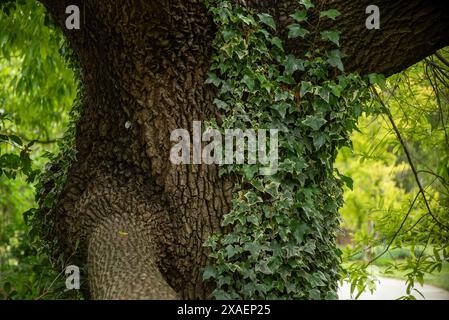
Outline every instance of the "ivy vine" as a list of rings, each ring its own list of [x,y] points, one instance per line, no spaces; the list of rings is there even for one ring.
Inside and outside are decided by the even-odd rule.
[[[340,32],[336,30],[319,30],[319,22],[324,19],[337,19],[341,14],[335,9],[321,11],[309,0],[298,0],[297,10],[291,13],[292,22],[288,27],[288,37],[294,41],[323,41],[329,44],[327,51],[314,46],[301,57],[297,57],[285,50],[284,43],[277,35],[277,26],[273,17],[266,13],[257,13],[230,0],[210,0],[205,2],[218,28],[217,35],[213,45],[216,50],[207,82],[217,87],[217,96],[214,102],[225,117],[221,128],[258,129],[279,129],[279,167],[276,174],[265,176],[260,174],[260,165],[228,165],[220,168],[223,174],[235,174],[240,177],[234,193],[233,208],[224,218],[222,224],[227,233],[213,235],[203,244],[210,249],[211,265],[204,269],[203,280],[213,281],[216,286],[213,296],[218,299],[336,299],[340,257],[341,253],[336,246],[335,239],[339,226],[339,208],[343,205],[342,189],[345,184],[351,187],[353,180],[340,174],[333,166],[339,147],[351,146],[350,137],[362,112],[364,101],[369,98],[367,82],[355,73],[345,73],[340,48]],[[318,22],[310,23],[311,10],[319,13]]]
[[[76,125],[82,112],[83,102],[83,88],[81,80],[81,69],[78,62],[78,58],[72,50],[66,43],[60,48],[63,55],[69,68],[73,70],[78,83],[77,96],[71,109],[69,115],[69,123],[62,139],[58,140],[58,151],[54,153],[46,153],[45,155],[49,160],[43,171],[38,177],[36,185],[36,193],[35,198],[39,208],[33,208],[24,213],[25,222],[30,226],[30,230],[29,234],[32,240],[38,248],[48,254],[52,261],[62,268],[65,268],[69,259],[73,259],[74,253],[70,257],[66,256],[62,245],[63,241],[59,239],[55,231],[55,221],[57,204],[62,194],[67,181],[69,169],[76,160],[77,151],[76,148]]]

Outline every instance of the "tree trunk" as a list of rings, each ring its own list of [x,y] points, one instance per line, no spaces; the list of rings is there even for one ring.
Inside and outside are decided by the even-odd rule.
[[[64,28],[66,6],[77,4],[82,11],[83,21],[80,30],[64,30],[82,67],[83,109],[76,133],[77,161],[72,164],[66,185],[53,218],[56,223],[55,232],[62,241],[61,245],[68,255],[73,254],[78,238],[83,259],[87,266],[90,296],[97,299],[157,299],[172,298],[203,299],[209,297],[213,288],[202,280],[201,270],[207,263],[207,253],[202,244],[212,232],[219,231],[222,216],[230,210],[233,184],[229,178],[219,177],[217,167],[208,165],[174,165],[169,161],[171,131],[180,128],[191,130],[193,121],[203,121],[220,117],[213,103],[214,89],[204,84],[210,63],[215,28],[201,0],[163,0],[157,1],[135,0],[105,1],[41,0],[57,23]],[[348,69],[363,72],[382,72],[388,75],[406,68],[449,42],[448,13],[439,1],[380,1],[383,25],[380,31],[365,29],[365,9],[369,1],[350,1],[338,0],[330,4],[345,15],[335,27],[343,32],[343,48],[348,56],[346,60]],[[285,30],[294,0],[284,1],[257,1],[246,1],[247,5],[270,12],[281,25],[280,34],[285,39]],[[292,51],[299,55],[305,48],[291,41],[287,44]]]

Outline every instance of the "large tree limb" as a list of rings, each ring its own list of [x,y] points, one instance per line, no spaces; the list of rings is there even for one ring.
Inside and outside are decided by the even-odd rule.
[[[379,0],[375,1],[369,0],[321,0],[316,2],[316,7],[321,9],[336,8],[343,14],[337,20],[322,24],[322,29],[334,29],[342,32],[342,49],[346,56],[345,63],[347,70],[359,72],[363,74],[374,72],[390,75],[401,71],[435,52],[442,47],[449,45],[449,6],[445,0]],[[258,10],[272,14],[280,25],[282,38],[288,41],[288,47],[292,52],[300,53],[306,49],[301,40],[287,40],[287,25],[291,23],[291,18],[287,17],[298,7],[297,0],[247,0],[243,3]],[[115,20],[109,16],[113,14],[120,14],[120,10],[114,13],[101,11],[102,6],[96,4],[102,1],[72,0],[41,0],[60,26],[64,26],[66,6],[78,3],[82,10],[99,10],[95,12],[88,12],[82,14],[89,19],[94,15],[108,22],[124,23],[118,16]],[[129,6],[130,1],[139,15],[156,21],[161,25],[174,20],[167,18],[180,1],[170,0],[163,0],[152,2],[141,0],[122,0],[117,2],[117,8]],[[373,4],[377,5],[381,12],[381,30],[368,30],[364,24],[368,16],[365,12],[366,8]],[[85,34],[79,31],[67,31],[73,42],[79,42],[79,38]],[[122,12],[123,15],[128,15],[127,23],[134,24],[132,13]],[[92,21],[85,20],[82,28],[90,30]],[[189,1],[193,11],[199,1]],[[111,28],[106,22],[102,27]],[[115,31],[119,30],[121,26],[115,26]]]

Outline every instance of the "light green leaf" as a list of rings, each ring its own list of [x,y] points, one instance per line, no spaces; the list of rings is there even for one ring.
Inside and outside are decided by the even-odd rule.
[[[297,11],[293,14],[290,15],[295,21],[299,23],[307,20],[307,12],[303,10],[299,11]]]
[[[272,105],[274,106],[271,107],[278,112],[282,118],[283,119],[285,118],[287,111],[290,105],[287,103],[283,102]]]
[[[306,29],[301,26],[302,25],[297,24],[293,24],[288,26],[289,31],[288,34],[288,38],[297,38],[299,37],[304,38],[307,34],[311,33]]]
[[[321,34],[321,38],[326,41],[330,41],[337,45],[338,46],[340,46],[340,36],[341,32],[337,31],[322,31]]]
[[[329,9],[331,10],[322,11],[320,14],[320,18],[325,17],[334,20],[342,14],[337,10],[335,9]]]
[[[258,14],[258,16],[261,22],[269,26],[273,29],[276,30],[276,24],[271,15],[270,15],[266,13],[261,13],[263,14]]]
[[[303,5],[307,10],[311,8],[315,7],[311,0],[300,0],[299,3]]]

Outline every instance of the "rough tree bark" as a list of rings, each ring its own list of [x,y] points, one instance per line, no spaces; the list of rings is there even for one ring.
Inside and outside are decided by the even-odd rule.
[[[64,241],[64,250],[71,254],[78,238],[88,273],[90,296],[97,299],[117,299],[208,298],[212,288],[201,280],[201,268],[207,264],[207,253],[201,245],[211,232],[220,230],[221,217],[230,210],[232,181],[219,177],[217,167],[202,165],[179,166],[169,163],[170,131],[179,128],[191,129],[193,120],[206,120],[220,116],[212,103],[215,91],[204,84],[212,53],[211,43],[214,36],[214,26],[201,0],[118,0],[114,1],[92,0],[41,0],[57,24],[61,26],[79,58],[84,88],[84,109],[76,131],[77,160],[70,169],[68,181],[56,210],[56,232]],[[381,30],[365,29],[365,8],[372,2],[365,0],[344,1],[317,1],[319,6],[336,8],[344,14],[333,27],[343,32],[342,45],[347,69],[363,73],[378,72],[390,75],[402,70],[449,43],[449,12],[443,1],[376,0],[381,10]],[[280,35],[285,39],[290,14],[297,2],[293,0],[262,1],[246,1],[246,5],[271,13],[280,24]],[[81,30],[65,30],[65,8],[74,3],[81,8],[83,19]],[[288,41],[288,49],[299,55],[305,48],[297,41]]]

